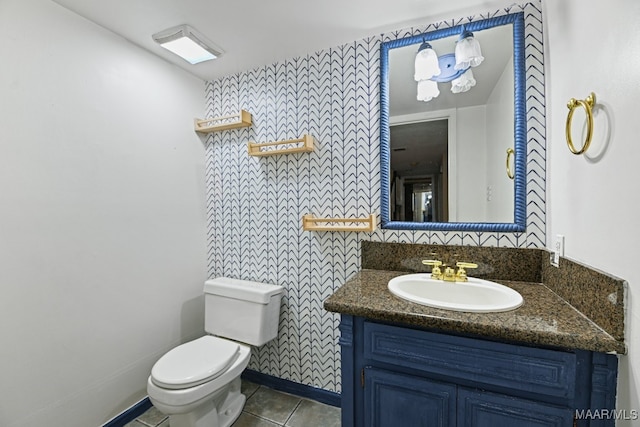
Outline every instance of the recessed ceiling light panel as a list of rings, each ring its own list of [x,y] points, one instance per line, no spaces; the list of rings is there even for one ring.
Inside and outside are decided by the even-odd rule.
[[[164,48],[172,52],[192,64],[196,64],[205,61],[215,59],[224,53],[222,50],[188,25],[180,25],[157,33],[152,35],[153,40],[158,43]]]

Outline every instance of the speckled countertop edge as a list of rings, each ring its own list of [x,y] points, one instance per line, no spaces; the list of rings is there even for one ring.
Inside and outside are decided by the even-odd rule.
[[[325,301],[324,308],[329,311],[363,317],[375,320],[452,333],[465,334],[520,343],[571,349],[580,349],[606,353],[611,352],[623,354],[627,351],[624,342],[615,339],[548,288],[542,283],[495,280],[520,292],[524,299],[524,305],[512,311],[497,313],[471,313],[437,309],[405,301],[391,294],[387,287],[388,281],[407,272],[400,271],[371,270],[365,269],[355,275]]]

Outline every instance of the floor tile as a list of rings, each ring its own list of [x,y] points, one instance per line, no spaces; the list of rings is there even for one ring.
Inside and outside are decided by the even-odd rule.
[[[287,427],[340,427],[340,409],[335,407],[274,390],[248,381],[242,380],[242,392],[248,397],[243,411],[232,427],[280,427],[286,424]],[[171,427],[168,417],[153,407],[136,420],[129,423],[124,427]]]
[[[336,407],[309,400],[303,399],[293,414],[289,419],[286,424],[287,427],[307,427],[311,426],[318,427],[340,427],[341,423],[341,409]]]
[[[243,412],[240,416],[232,426],[233,427],[280,427],[280,425],[271,422],[253,415]]]
[[[168,417],[162,413],[154,407],[152,407],[139,417],[138,416],[137,421],[141,422],[146,425],[151,427],[155,427]]]
[[[242,380],[241,383],[241,393],[245,394],[245,395],[248,400],[259,387],[259,385],[248,381],[246,380]]]
[[[244,411],[279,424],[284,424],[300,402],[301,398],[273,390],[261,385],[256,392],[248,399],[244,407]]]

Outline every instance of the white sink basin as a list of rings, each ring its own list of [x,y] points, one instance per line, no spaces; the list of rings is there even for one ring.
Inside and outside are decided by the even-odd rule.
[[[403,299],[431,307],[457,311],[472,312],[500,312],[512,310],[523,304],[523,297],[515,290],[497,283],[477,278],[469,277],[467,282],[447,282],[432,279],[428,273],[399,276],[389,281],[388,286],[391,293]]]

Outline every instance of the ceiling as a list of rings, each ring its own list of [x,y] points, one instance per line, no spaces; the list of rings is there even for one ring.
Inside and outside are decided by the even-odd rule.
[[[455,94],[451,93],[451,83],[439,83],[440,96],[428,102],[416,101],[417,83],[413,77],[415,67],[414,63],[419,44],[391,49],[389,53],[389,117],[418,113],[437,111],[455,108],[462,108],[487,104],[489,98],[513,55],[513,25],[503,25],[483,30],[474,32],[474,37],[479,41],[483,55],[485,59],[480,65],[472,69],[477,84],[467,92]],[[429,42],[438,54],[441,55],[454,52],[458,35]]]
[[[448,18],[465,16],[470,12],[483,12],[498,8],[489,6],[496,1],[470,0],[326,0],[319,1],[295,0],[51,0],[203,79],[210,80],[351,42],[369,36],[414,25],[436,22]],[[213,61],[191,65],[157,45],[151,38],[152,34],[180,24],[189,24],[225,51],[221,57]]]
[[[451,93],[451,83],[439,83],[440,96],[428,102],[416,101],[417,84],[413,77],[415,67],[414,63],[418,45],[413,45],[389,50],[389,114],[394,124],[390,128],[391,170],[403,177],[427,176],[440,173],[444,155],[448,148],[448,120],[427,120],[415,116],[451,109],[485,105],[504,72],[511,71],[512,67],[507,68],[513,55],[513,25],[505,25],[474,32],[475,38],[479,41],[485,60],[472,70],[478,83],[467,92],[456,94]],[[429,41],[439,55],[453,52],[458,36]]]

